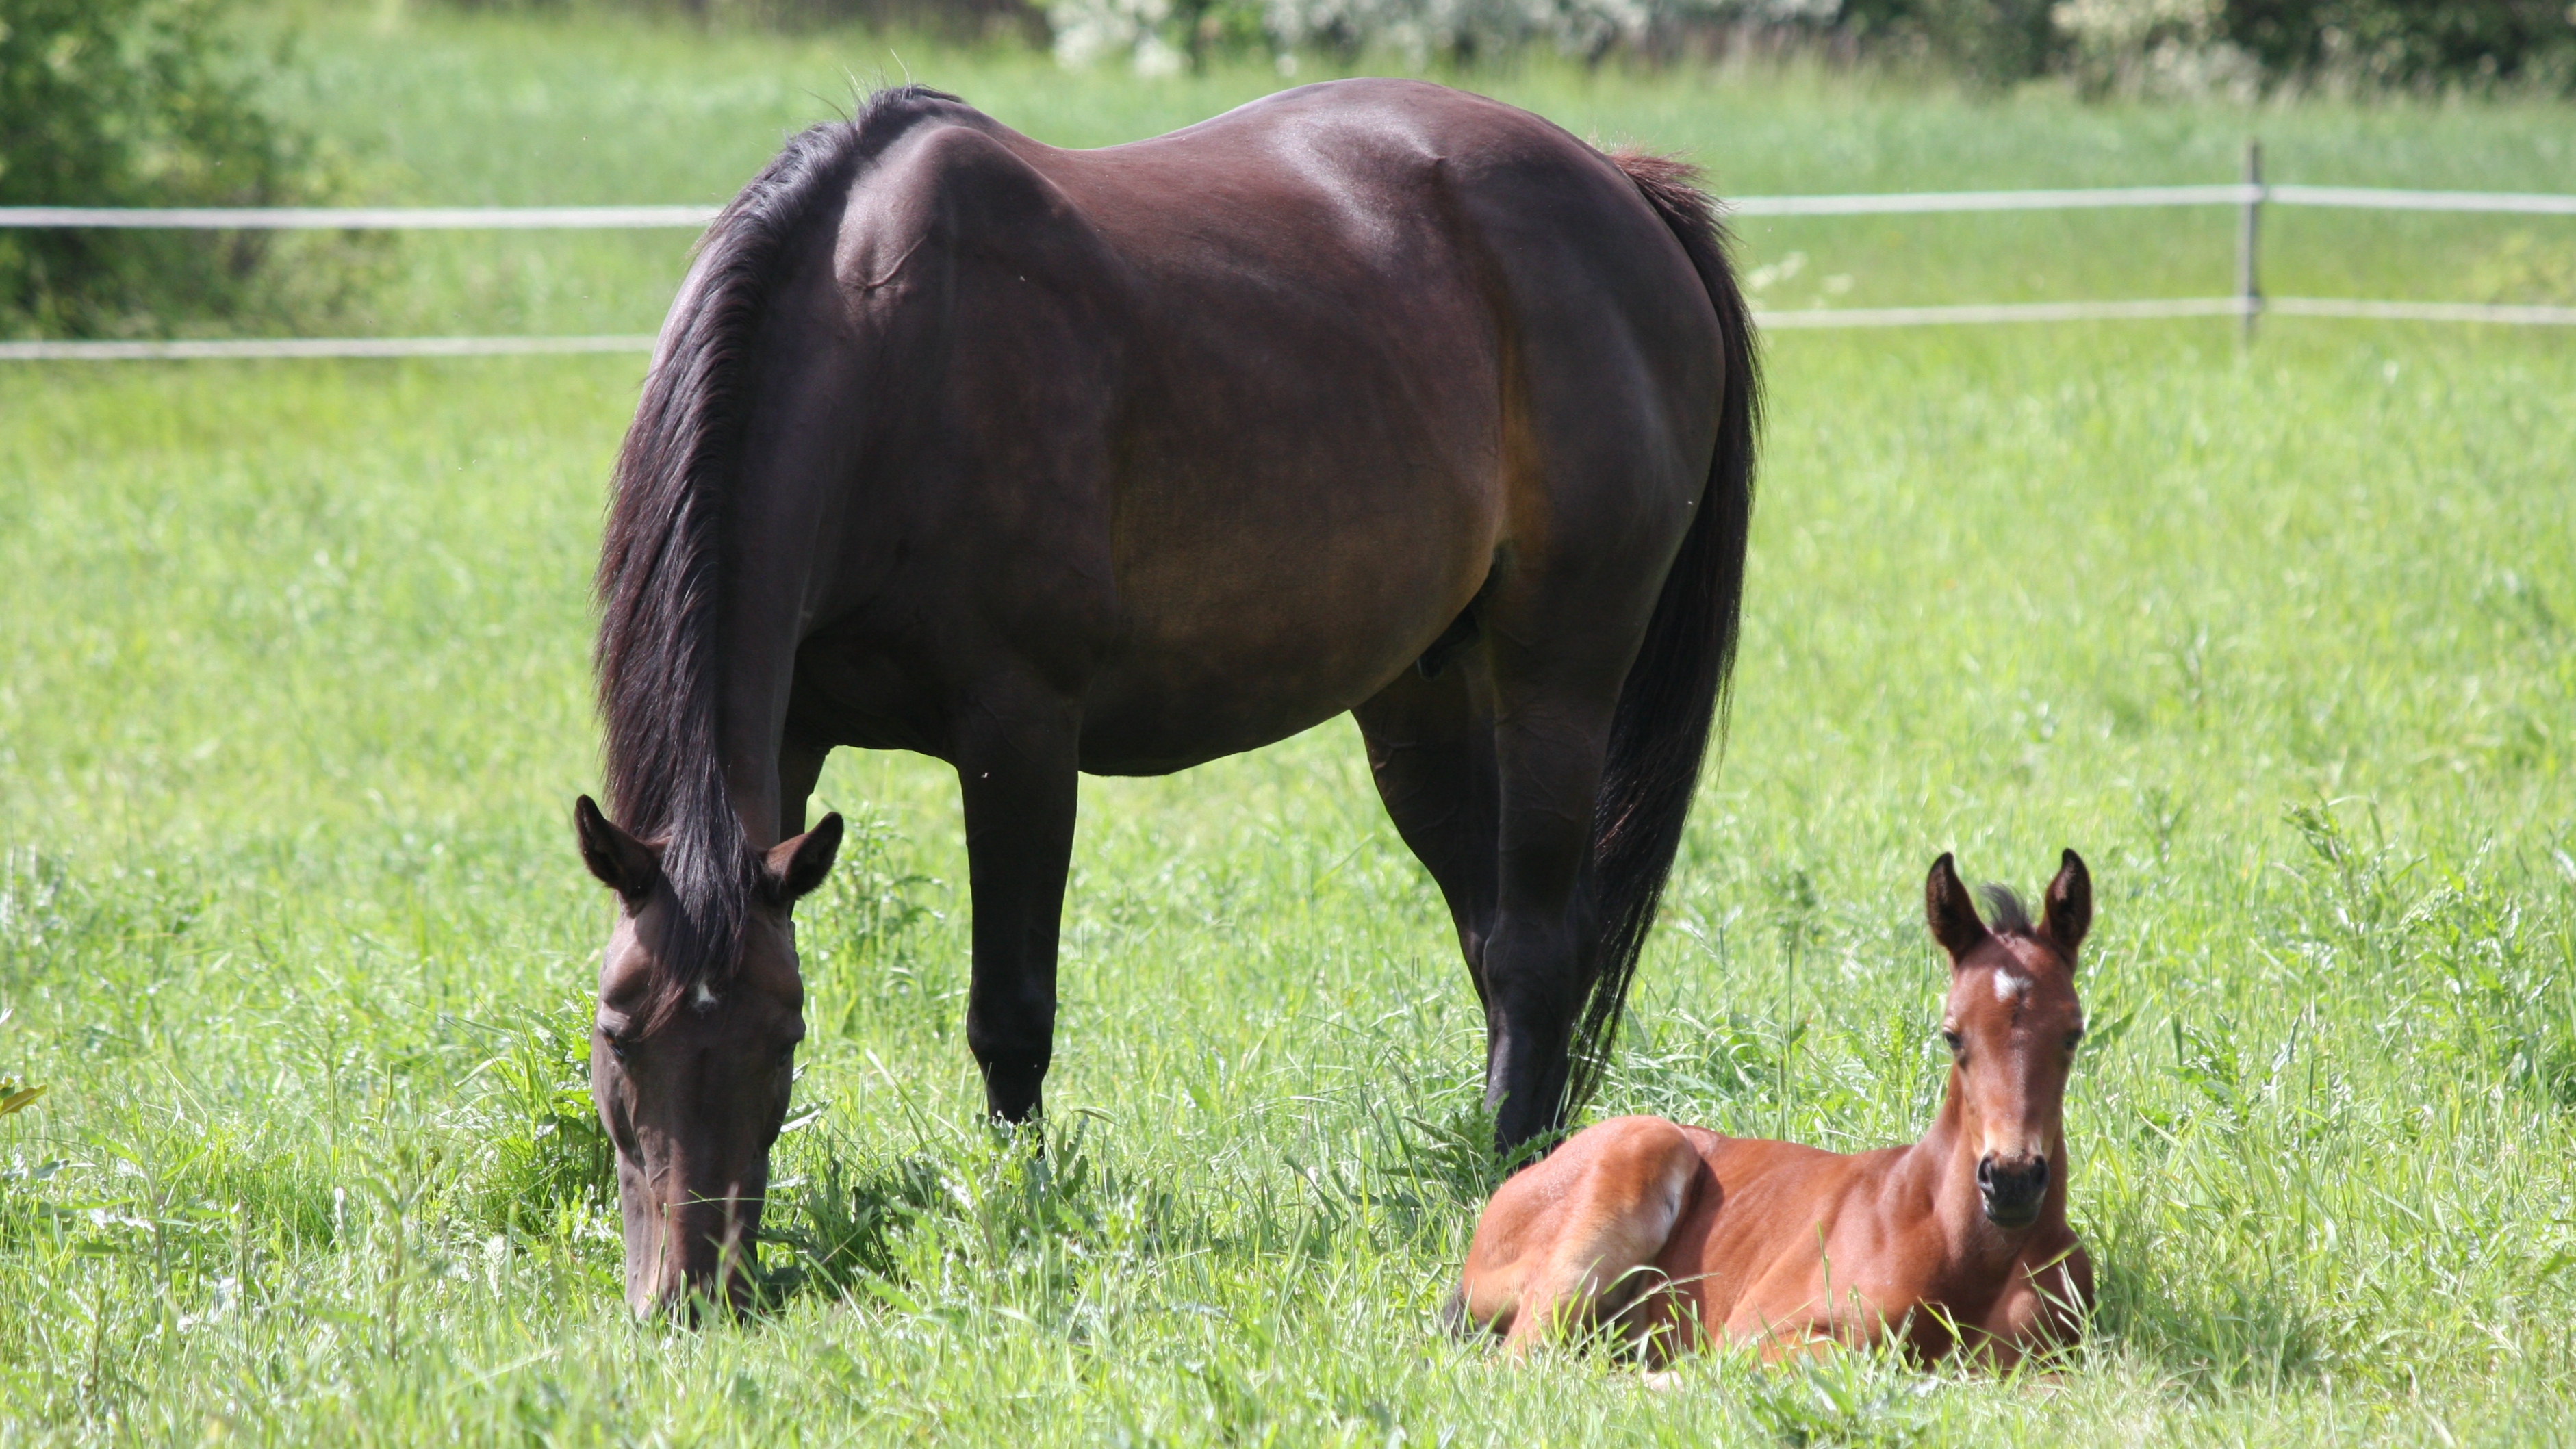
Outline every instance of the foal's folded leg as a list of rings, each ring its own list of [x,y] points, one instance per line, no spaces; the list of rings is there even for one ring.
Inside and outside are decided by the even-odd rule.
[[[1665,1246],[1687,1202],[1690,1186],[1702,1163],[1682,1130],[1661,1119],[1637,1118],[1603,1124],[1593,1131],[1618,1134],[1596,1152],[1564,1197],[1544,1245],[1534,1245],[1541,1259],[1525,1280],[1505,1345],[1514,1358],[1525,1356],[1544,1334],[1580,1330],[1611,1321],[1646,1293],[1663,1286],[1652,1264]]]

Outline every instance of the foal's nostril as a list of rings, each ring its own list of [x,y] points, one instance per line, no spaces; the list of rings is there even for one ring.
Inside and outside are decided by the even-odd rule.
[[[2031,1159],[2018,1164],[2005,1165],[1992,1156],[1980,1158],[1976,1172],[1978,1186],[1990,1209],[2002,1207],[2028,1207],[2044,1195],[2049,1179],[2049,1164],[2046,1158]]]

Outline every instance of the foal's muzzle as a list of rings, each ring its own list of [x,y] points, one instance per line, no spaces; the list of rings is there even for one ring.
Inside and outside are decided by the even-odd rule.
[[[2049,1163],[2045,1157],[2006,1162],[1990,1155],[1980,1159],[1976,1175],[1984,1212],[1990,1221],[2001,1228],[2016,1229],[2028,1226],[2037,1219],[2049,1181]]]

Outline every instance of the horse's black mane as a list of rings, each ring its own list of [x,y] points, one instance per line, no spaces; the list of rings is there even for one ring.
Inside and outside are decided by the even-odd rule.
[[[1989,882],[1977,888],[1986,909],[1988,930],[1997,934],[2009,934],[2031,937],[2038,934],[2023,902],[2011,888],[2002,884]]]
[[[726,790],[721,728],[725,529],[749,398],[746,364],[785,245],[845,184],[866,152],[931,103],[956,98],[909,84],[874,92],[848,121],[816,125],[794,137],[712,222],[669,320],[617,462],[596,584],[602,615],[594,660],[605,738],[606,785],[614,818],[634,835],[660,843],[669,929],[656,954],[663,976],[660,1011],[692,985],[732,970],[758,878],[758,863]]]

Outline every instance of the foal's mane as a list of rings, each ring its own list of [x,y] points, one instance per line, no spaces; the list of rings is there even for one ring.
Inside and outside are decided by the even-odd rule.
[[[663,334],[635,416],[618,456],[596,583],[602,616],[593,659],[603,724],[606,784],[614,817],[630,832],[663,845],[661,894],[670,926],[655,956],[662,976],[653,1015],[661,1015],[692,986],[732,971],[759,879],[759,863],[730,800],[722,752],[726,527],[749,412],[751,363],[773,280],[789,242],[841,194],[860,163],[932,104],[956,98],[908,84],[873,92],[849,121],[816,125],[795,136],[712,222]]]
[[[1988,930],[1994,934],[2036,937],[2037,931],[2025,905],[2015,892],[2005,884],[1989,882],[1979,887],[1978,893],[1985,904]]]

